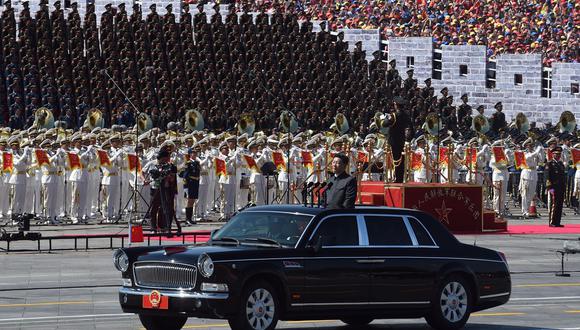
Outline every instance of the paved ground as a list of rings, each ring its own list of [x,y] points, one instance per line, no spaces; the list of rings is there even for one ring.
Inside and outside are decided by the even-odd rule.
[[[84,252],[24,253],[0,253],[0,329],[141,329],[140,323],[134,315],[123,314],[118,305],[116,292],[120,277],[112,265],[110,249]],[[509,261],[513,279],[513,292],[511,301],[506,305],[472,315],[467,329],[580,329],[580,254],[568,256],[565,267],[572,273],[570,278],[554,276],[560,266],[560,260],[555,251],[563,246],[564,240],[578,240],[580,235],[483,235],[479,236],[458,236],[464,242],[492,248],[505,252]],[[51,227],[32,228],[42,230],[43,235],[69,233],[99,233],[125,230],[120,225],[99,226]],[[367,329],[427,329],[427,325],[422,319],[414,320],[394,320],[376,321]],[[285,329],[349,329],[338,321],[318,321],[314,322],[283,322],[279,327]],[[228,329],[225,321],[189,319],[186,329]],[[580,223],[580,218],[569,213],[564,223]],[[206,224],[189,229],[211,229],[216,225]]]

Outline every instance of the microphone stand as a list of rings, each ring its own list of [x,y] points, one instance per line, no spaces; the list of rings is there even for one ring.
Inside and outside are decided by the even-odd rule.
[[[138,215],[137,210],[138,202],[136,197],[137,187],[138,167],[140,156],[139,147],[138,149],[136,145],[135,151],[137,162],[135,169],[134,188],[133,213],[128,222],[129,238],[129,245],[131,245],[132,220],[138,221],[137,220]],[[134,119],[136,118],[136,133],[135,140],[138,144],[139,130],[139,126],[138,119],[142,112],[135,105],[131,100],[115,81],[108,73],[105,69],[103,72],[120,92],[123,96],[129,103],[135,111]]]
[[[317,191],[317,206],[320,207],[322,206],[321,193],[322,189],[326,186],[326,182],[323,182],[319,187],[319,189]]]

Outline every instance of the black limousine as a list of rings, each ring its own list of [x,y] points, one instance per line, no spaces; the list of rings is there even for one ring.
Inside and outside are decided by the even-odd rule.
[[[167,246],[123,248],[114,253],[114,266],[122,273],[123,285],[119,292],[119,301],[124,312],[138,314],[146,329],[181,329],[189,317],[227,319],[232,329],[270,330],[275,328],[279,320],[339,319],[349,325],[362,326],[376,319],[395,318],[425,318],[432,327],[438,329],[456,329],[464,326],[471,313],[507,303],[511,292],[511,280],[505,256],[500,252],[461,243],[442,225],[430,215],[414,210],[380,207],[359,207],[348,210],[329,210],[292,205],[253,207],[239,213],[212,235],[210,241],[202,246]]]

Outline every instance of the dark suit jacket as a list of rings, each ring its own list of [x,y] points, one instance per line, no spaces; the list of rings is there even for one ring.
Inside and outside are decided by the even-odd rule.
[[[327,182],[327,185],[331,183],[333,184],[327,191],[326,193],[327,209],[343,209],[354,208],[357,191],[357,183],[356,178],[344,173],[337,177],[333,175]]]

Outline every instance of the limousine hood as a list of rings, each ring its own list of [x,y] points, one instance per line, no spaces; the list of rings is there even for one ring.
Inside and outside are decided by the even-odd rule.
[[[256,245],[227,245],[222,245],[181,246],[170,246],[152,247],[144,249],[136,248],[136,250],[130,249],[125,250],[133,262],[138,261],[154,261],[180,263],[191,264],[196,264],[200,255],[205,254],[209,255],[214,261],[218,261],[247,258],[264,257],[276,254],[286,254],[294,249],[272,247]]]

